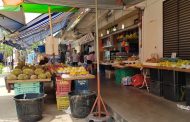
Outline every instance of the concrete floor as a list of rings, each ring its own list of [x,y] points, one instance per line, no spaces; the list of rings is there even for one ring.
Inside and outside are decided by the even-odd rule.
[[[149,93],[145,90],[140,89],[138,88],[121,86],[119,85],[115,85],[114,80],[102,79],[101,82],[101,88],[102,96],[107,105],[111,108],[113,112],[118,114],[122,118],[123,118],[122,122],[124,120],[130,122],[190,122],[190,111],[182,110],[178,108],[177,107],[176,102],[172,102],[165,99],[161,97],[158,97]],[[91,88],[95,90],[96,82],[91,81],[93,82],[90,82],[91,86]],[[116,118],[116,122],[120,120],[120,118]]]
[[[14,100],[13,101],[14,92],[8,94],[5,88],[6,87],[1,87],[0,90],[1,91],[0,98],[0,106],[1,104],[0,111],[0,122],[16,122],[18,121],[16,111]],[[79,119],[73,118],[68,114],[67,114],[63,111],[58,111],[55,103],[47,102],[49,103],[45,103],[44,107],[43,118],[40,122],[83,122],[86,120],[82,119]]]
[[[183,110],[179,109],[176,105],[177,103],[166,100],[164,98],[158,97],[146,92],[145,90],[141,90],[137,88],[120,86],[114,84],[114,80],[102,79],[101,82],[102,92],[102,96],[106,103],[108,105],[112,112],[111,112],[114,117],[116,122],[189,122],[190,120],[190,112],[188,111]],[[14,93],[8,94],[4,86],[3,88],[1,84],[2,83],[2,79],[0,79],[0,106],[1,104],[0,111],[0,122],[17,122],[17,117],[16,113],[15,104],[13,100]],[[75,119],[70,116],[71,115],[66,114],[62,111],[57,111],[55,102],[46,102],[44,109],[43,120],[40,122],[85,122],[85,120],[83,119]],[[96,90],[96,81],[94,80],[95,81],[90,81],[90,85],[92,90]]]
[[[0,77],[0,122],[18,122],[17,116],[16,112],[15,103],[13,99],[14,95],[14,91],[11,91],[11,93],[7,93],[7,91],[5,87],[3,86],[5,86],[3,77]],[[68,114],[67,114],[63,111],[58,111],[56,107],[56,103],[55,100],[53,100],[51,95],[49,95],[45,101],[43,116],[43,119],[39,122],[85,122],[85,120],[83,119],[79,119],[73,118]]]

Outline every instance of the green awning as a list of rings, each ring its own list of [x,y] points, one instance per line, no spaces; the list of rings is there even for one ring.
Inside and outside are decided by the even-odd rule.
[[[14,12],[16,12],[20,11],[20,7],[18,6],[0,6],[0,11]]]
[[[21,6],[22,7],[24,12],[35,13],[48,13],[48,7],[49,5],[43,4],[38,4],[26,3],[22,3]],[[71,9],[74,7],[64,6],[50,5],[50,6],[51,12],[67,12],[71,10],[73,10],[70,12],[75,12],[77,11],[76,7],[75,9]]]
[[[69,12],[67,11],[74,12],[75,12],[79,9],[67,6],[61,6],[53,5],[41,4],[25,3],[20,4],[22,5],[14,6],[0,6],[0,11],[15,12],[20,11],[22,7],[23,12],[30,13],[48,13],[48,6],[50,7],[51,11],[52,12],[56,13],[61,12]]]

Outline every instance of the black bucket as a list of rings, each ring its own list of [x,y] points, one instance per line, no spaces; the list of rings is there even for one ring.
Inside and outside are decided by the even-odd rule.
[[[77,91],[71,92],[69,93],[69,97],[71,112],[72,116],[76,118],[83,118],[87,117],[90,113],[92,107],[96,99],[96,93],[88,90],[83,90],[85,91]]]
[[[42,115],[43,99],[46,95],[47,94],[30,93],[26,93],[28,94],[21,94],[14,97],[15,102],[16,106],[17,114],[19,121],[20,122],[34,122],[38,121],[42,119]]]

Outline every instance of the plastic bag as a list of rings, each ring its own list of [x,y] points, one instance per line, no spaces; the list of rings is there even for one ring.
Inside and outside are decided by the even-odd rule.
[[[143,75],[139,74],[137,74],[133,76],[132,79],[132,85],[136,87],[138,86],[142,86],[144,79]]]
[[[128,86],[131,85],[132,81],[132,78],[130,77],[125,77],[123,78],[122,79],[122,83],[124,86]]]

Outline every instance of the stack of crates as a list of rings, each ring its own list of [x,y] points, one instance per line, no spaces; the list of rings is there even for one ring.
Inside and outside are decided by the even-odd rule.
[[[15,95],[23,94],[30,93],[41,93],[42,90],[41,89],[40,82],[25,82],[21,83],[15,83],[14,86]]]
[[[71,90],[71,81],[65,81],[60,78],[62,77],[57,77],[56,80],[56,93],[57,109],[60,110],[67,109],[69,106],[69,99],[68,94]]]
[[[89,87],[88,80],[75,80],[75,87],[74,85],[75,91],[89,90]]]

